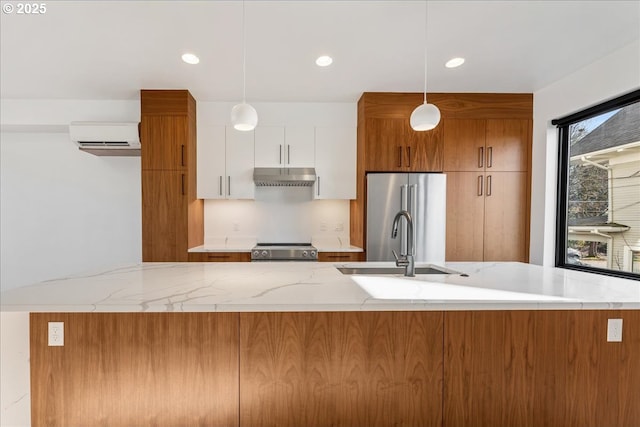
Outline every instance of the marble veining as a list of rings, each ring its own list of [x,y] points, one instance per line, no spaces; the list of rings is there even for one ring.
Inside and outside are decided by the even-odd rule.
[[[573,271],[518,263],[445,263],[444,267],[468,275],[423,275],[412,278],[398,276],[375,276],[371,281],[364,276],[355,277],[341,274],[334,266],[339,265],[358,266],[364,263],[341,264],[304,262],[263,262],[259,263],[148,263],[119,267],[100,272],[76,275],[9,290],[0,294],[1,311],[124,312],[223,311],[307,311],[418,310],[571,309],[640,309],[640,282]],[[392,263],[366,263],[370,265],[390,266]],[[406,290],[402,292],[386,292],[385,285],[391,290]],[[469,298],[465,297],[464,289],[478,292],[469,292]],[[377,286],[374,292],[367,283]]]

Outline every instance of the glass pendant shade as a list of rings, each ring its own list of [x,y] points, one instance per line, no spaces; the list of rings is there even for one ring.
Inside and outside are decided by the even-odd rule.
[[[256,126],[258,122],[258,118],[257,111],[249,104],[244,102],[233,106],[231,113],[231,122],[233,126],[236,130],[245,131],[249,131],[253,130]]]
[[[410,117],[410,124],[413,130],[418,131],[425,131],[433,129],[437,126],[441,118],[440,110],[433,104],[428,104],[426,102],[415,108]]]

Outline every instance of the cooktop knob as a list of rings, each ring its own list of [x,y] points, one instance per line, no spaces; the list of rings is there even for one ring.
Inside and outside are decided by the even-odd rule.
[[[263,250],[261,253],[262,256],[265,257],[269,254],[268,253],[266,250]]]
[[[308,255],[308,253],[305,249],[302,253],[303,258],[304,257],[307,257]]]
[[[260,254],[261,253],[257,250],[253,252],[254,257],[258,257]]]
[[[316,252],[315,251],[311,251],[310,255],[312,256],[310,257],[315,257],[316,256]]]

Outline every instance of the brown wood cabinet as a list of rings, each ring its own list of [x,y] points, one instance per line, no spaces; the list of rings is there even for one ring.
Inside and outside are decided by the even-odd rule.
[[[141,127],[142,203],[142,256],[144,262],[157,261],[164,262],[188,260],[187,248],[202,245],[204,236],[203,201],[196,198],[196,102],[187,90],[141,90]]]
[[[409,125],[408,120],[401,118],[367,118],[365,127],[367,135],[365,165],[366,172],[442,171],[442,131],[439,127],[431,131],[423,132],[413,131]]]
[[[529,171],[531,131],[531,121],[526,119],[447,119],[444,124],[444,167],[448,182],[446,256],[447,261],[528,261],[529,191],[530,176]]]
[[[422,103],[422,93],[364,93],[358,102],[357,194],[350,206],[351,223],[350,238],[352,244],[366,248],[366,173],[404,171],[426,172],[443,171],[448,174],[447,227],[447,260],[510,260],[527,261],[529,240],[530,161],[533,104],[531,94],[429,94],[427,99],[439,107],[442,117],[441,123],[431,132],[414,132],[409,125],[409,117],[414,108]],[[489,208],[492,216],[486,215],[485,202]],[[485,193],[490,186],[491,197]],[[502,208],[505,212],[495,216]]]
[[[192,252],[188,254],[188,261],[193,262],[251,262],[251,252]]]
[[[247,426],[426,426],[459,427],[510,426],[535,427],[599,426],[636,427],[640,418],[640,311],[634,310],[520,311],[455,311],[244,313],[30,313],[31,422],[33,426]],[[48,321],[62,321],[65,325],[65,346],[47,346]],[[623,342],[606,342],[607,319],[624,319]]]
[[[365,261],[364,252],[318,252],[318,261],[323,262],[354,262]]]

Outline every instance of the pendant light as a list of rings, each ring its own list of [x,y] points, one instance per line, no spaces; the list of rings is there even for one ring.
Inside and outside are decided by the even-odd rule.
[[[254,129],[258,122],[258,117],[257,112],[254,107],[246,103],[246,60],[245,9],[245,1],[243,0],[242,5],[242,33],[243,55],[243,98],[242,103],[236,105],[232,108],[231,115],[231,123],[236,130],[245,131],[250,131]]]
[[[427,103],[426,93],[427,95],[427,32],[428,34],[427,25],[428,21],[427,18],[428,0],[425,0],[425,23],[424,70],[424,95],[423,104],[422,104],[415,108],[410,117],[410,124],[413,130],[418,131],[425,131],[433,129],[437,126],[441,117],[440,111],[436,105]]]

